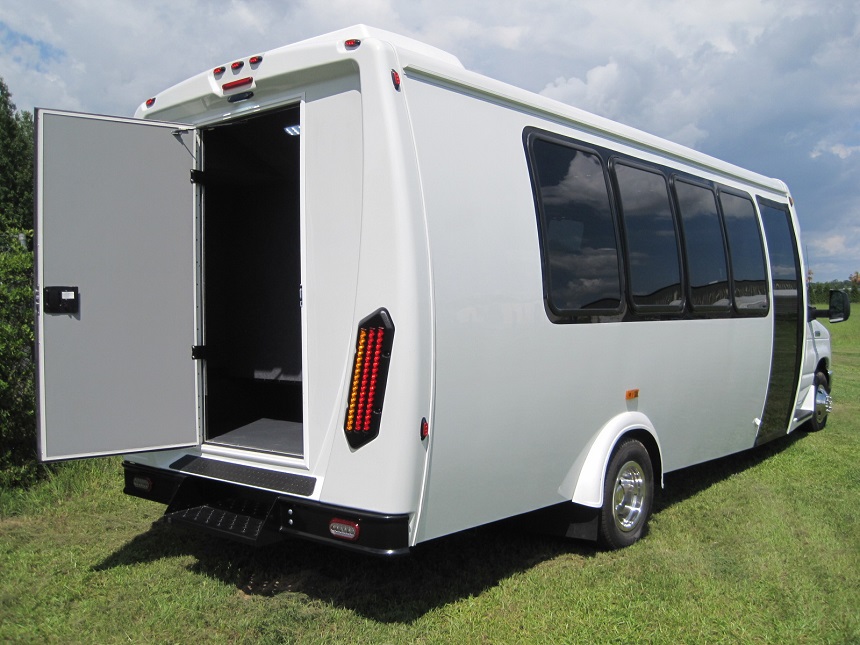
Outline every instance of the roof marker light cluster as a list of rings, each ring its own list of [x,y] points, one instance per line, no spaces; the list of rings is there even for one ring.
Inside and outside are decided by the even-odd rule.
[[[254,78],[250,76],[224,83],[221,87],[222,92],[228,92],[254,83]],[[229,69],[225,64],[212,69],[212,74],[216,80],[220,80]],[[249,58],[247,62],[254,69],[263,62],[263,55],[254,55]],[[240,60],[230,63],[229,68],[232,72],[237,73],[243,69],[246,61]],[[151,97],[145,101],[145,108],[152,108],[156,102],[156,97]],[[243,98],[249,98],[254,94],[246,92],[247,96]],[[238,100],[242,97],[234,96],[232,100]]]
[[[230,82],[222,86],[223,90],[233,89],[241,86],[253,81],[251,77]],[[244,60],[238,60],[230,63],[229,68],[232,72],[237,73],[243,69],[246,64]],[[225,64],[212,69],[212,73],[216,79],[221,77],[227,72],[228,68]],[[256,55],[249,58],[247,62],[253,67],[260,65],[263,60],[263,55]]]

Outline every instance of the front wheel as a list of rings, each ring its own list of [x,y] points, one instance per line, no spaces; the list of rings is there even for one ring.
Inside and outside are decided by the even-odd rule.
[[[814,412],[812,417],[809,421],[807,427],[809,431],[818,431],[823,429],[826,425],[828,416],[832,408],[832,400],[830,394],[830,387],[828,379],[824,372],[818,371],[815,375],[813,383],[813,388],[815,393]]]
[[[653,468],[648,451],[641,442],[635,439],[628,439],[623,441],[616,447],[610,460],[605,477],[603,503],[599,519],[599,541],[604,548],[617,549],[631,545],[642,536],[652,509],[654,490]]]

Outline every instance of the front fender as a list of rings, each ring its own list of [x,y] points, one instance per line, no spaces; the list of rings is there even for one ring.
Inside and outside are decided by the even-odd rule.
[[[561,496],[577,504],[597,508],[602,507],[605,472],[613,450],[623,436],[633,431],[645,431],[651,436],[660,455],[660,463],[662,463],[662,450],[655,428],[646,415],[639,412],[625,412],[614,417],[593,435],[568,472],[558,490]],[[662,488],[663,477],[662,467],[659,475]],[[654,464],[655,472],[659,464]]]

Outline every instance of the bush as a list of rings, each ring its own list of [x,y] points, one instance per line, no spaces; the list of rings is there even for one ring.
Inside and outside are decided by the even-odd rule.
[[[35,440],[34,348],[33,269],[33,253],[29,250],[33,231],[12,231],[4,232],[0,238],[0,486],[6,487],[30,484],[37,478],[39,466],[36,459]]]
[[[17,111],[6,84],[0,78],[0,487],[28,485],[35,480],[40,470],[36,457],[35,399],[34,392],[34,331],[32,230],[33,196],[33,121],[30,113]]]
[[[810,303],[821,305],[826,304],[829,300],[829,293],[831,289],[837,289],[845,291],[849,295],[851,302],[860,302],[860,285],[852,280],[835,281],[824,283],[815,282],[808,285]]]

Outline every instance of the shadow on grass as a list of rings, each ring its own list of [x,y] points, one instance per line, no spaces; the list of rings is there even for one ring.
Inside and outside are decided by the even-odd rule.
[[[549,537],[523,530],[513,522],[498,522],[419,545],[408,556],[391,559],[371,557],[299,540],[290,540],[258,549],[165,523],[159,519],[146,533],[139,535],[94,568],[100,570],[190,554],[195,561],[190,567],[191,571],[221,580],[250,595],[270,596],[286,592],[300,593],[380,622],[412,622],[434,609],[470,596],[477,596],[512,575],[559,556],[593,557],[598,549],[592,543]],[[802,432],[794,434],[756,449],[665,475],[666,488],[656,501],[655,513],[679,503],[718,482],[754,466],[784,450],[802,437]]]
[[[799,430],[758,447],[743,452],[668,473],[664,477],[664,489],[655,501],[654,513],[657,513],[689,498],[717,483],[753,467],[784,451],[806,436],[806,432]]]
[[[94,568],[100,570],[190,554],[196,561],[188,568],[193,572],[221,580],[250,595],[270,596],[286,592],[300,593],[380,622],[412,622],[434,609],[470,596],[476,596],[514,574],[561,555],[592,556],[596,551],[591,544],[544,536],[521,530],[503,521],[418,545],[408,556],[387,559],[359,554],[300,540],[289,540],[257,549],[158,520],[147,532],[136,537]]]

